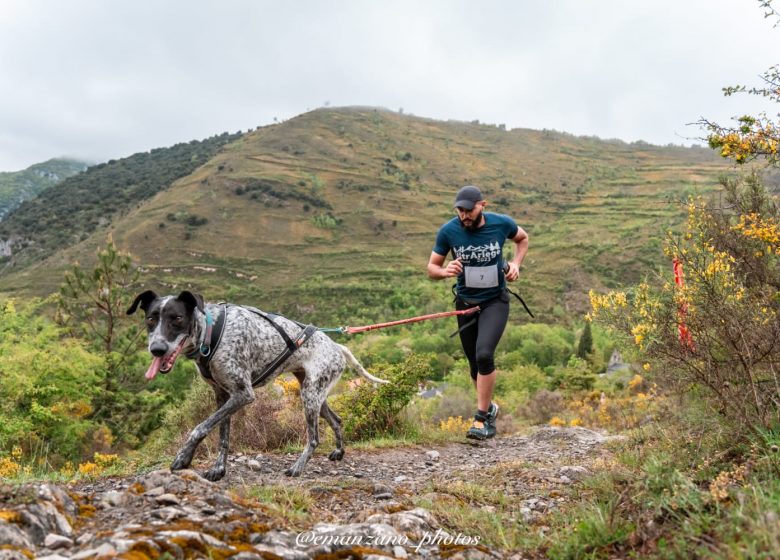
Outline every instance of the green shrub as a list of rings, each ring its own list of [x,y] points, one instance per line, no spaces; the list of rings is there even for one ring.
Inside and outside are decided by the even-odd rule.
[[[106,374],[106,364],[102,359],[88,350],[78,341],[64,337],[61,329],[37,315],[36,310],[17,311],[13,303],[8,300],[0,309],[0,356],[3,366],[0,387],[0,451],[8,451],[14,446],[20,446],[26,453],[33,449],[48,448],[50,461],[78,460],[90,447],[92,435],[101,426],[92,419],[94,397],[99,390],[101,380]]]
[[[380,376],[390,383],[378,385],[368,382],[362,382],[353,389],[338,396],[333,403],[334,409],[342,418],[345,437],[354,440],[366,439],[394,433],[401,425],[400,413],[417,392],[419,382],[427,376],[429,371],[431,356],[412,354],[401,363],[378,368],[381,372]]]
[[[536,365],[531,364],[529,365],[518,365],[507,371],[499,371],[496,380],[496,393],[500,395],[516,394],[526,397],[532,395],[542,389],[547,388],[549,380],[543,371]]]
[[[571,356],[566,366],[560,367],[555,367],[551,376],[550,385],[551,389],[562,389],[572,391],[588,390],[592,389],[597,378],[590,370],[589,364],[585,361],[575,356]]]

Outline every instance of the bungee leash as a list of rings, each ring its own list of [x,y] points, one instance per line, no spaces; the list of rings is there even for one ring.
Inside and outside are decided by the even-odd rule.
[[[466,315],[480,311],[480,306],[474,306],[467,309],[429,314],[400,320],[370,325],[355,327],[319,328],[321,332],[334,332],[344,334],[355,334],[383,328],[417,322],[446,317],[461,315]]]

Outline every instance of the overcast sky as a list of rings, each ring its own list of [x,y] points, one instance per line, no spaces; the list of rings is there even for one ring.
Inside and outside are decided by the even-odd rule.
[[[631,141],[689,144],[703,132],[687,124],[703,116],[724,121],[734,115],[763,110],[775,114],[778,108],[747,96],[723,98],[720,87],[736,83],[759,84],[758,75],[780,60],[780,27],[774,29],[755,0],[516,0],[496,1],[392,0],[316,1],[214,0],[0,0],[0,171],[17,170],[52,157],[73,156],[97,162],[179,142],[280,121],[325,104],[381,106],[425,117],[504,123],[507,127],[546,128]]]

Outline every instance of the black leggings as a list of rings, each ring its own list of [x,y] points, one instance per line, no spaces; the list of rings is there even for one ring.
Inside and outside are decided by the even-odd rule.
[[[492,373],[495,369],[494,356],[495,350],[507,323],[509,312],[509,295],[505,292],[500,296],[487,302],[479,303],[481,310],[475,323],[460,331],[460,338],[463,349],[470,365],[470,372],[472,379],[476,380],[478,374],[485,375]],[[459,328],[473,320],[475,315],[470,314],[457,316]],[[456,309],[460,310],[473,307],[457,297],[456,302]]]

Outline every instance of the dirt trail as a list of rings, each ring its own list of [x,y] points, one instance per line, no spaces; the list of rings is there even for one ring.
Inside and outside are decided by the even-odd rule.
[[[610,454],[604,445],[610,437],[584,428],[540,428],[527,435],[505,436],[482,444],[458,443],[373,450],[348,450],[343,462],[329,462],[325,453],[315,455],[300,478],[290,479],[282,473],[295,460],[296,454],[235,455],[231,458],[226,478],[217,483],[209,483],[190,470],[173,474],[164,469],[135,477],[108,479],[65,487],[44,484],[2,489],[0,511],[0,559],[47,558],[232,558],[240,559],[273,558],[523,558],[520,551],[497,550],[475,540],[480,535],[462,535],[419,505],[450,496],[452,488],[481,488],[506,497],[502,513],[505,523],[525,524],[531,530],[543,530],[545,517],[568,500],[567,488],[599,468],[599,461]],[[306,497],[303,513],[283,503],[293,494]],[[495,511],[495,505],[474,503],[487,512]],[[304,533],[309,542],[300,541]]]

